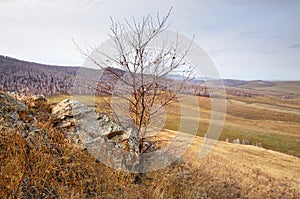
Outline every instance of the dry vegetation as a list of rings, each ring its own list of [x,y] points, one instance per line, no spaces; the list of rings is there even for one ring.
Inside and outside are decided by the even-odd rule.
[[[44,105],[30,109],[20,114],[20,119],[29,123],[35,130],[28,130],[28,126],[20,125],[13,127],[6,127],[3,117],[0,123],[0,156],[1,160],[0,181],[0,198],[299,198],[300,170],[300,162],[299,158],[251,146],[236,145],[219,141],[212,153],[203,159],[199,159],[199,149],[204,139],[196,138],[183,157],[183,161],[179,161],[163,169],[140,175],[139,180],[133,174],[117,171],[104,165],[93,157],[88,151],[72,145],[61,130],[52,127],[52,120],[47,121],[50,107],[45,103]],[[170,138],[178,132],[164,132],[163,136]],[[33,113],[37,121],[28,121],[28,114]]]
[[[300,101],[300,97],[296,97],[288,99],[276,96],[239,97],[231,95],[227,95],[227,104],[226,119],[223,130],[220,137],[220,140],[225,141],[228,137],[231,143],[233,139],[250,139],[254,144],[257,142],[261,142],[263,147],[269,149],[300,157]],[[200,122],[197,134],[198,135],[203,137],[208,128],[210,121],[211,114],[210,99],[206,97],[198,97],[200,109]],[[180,122],[180,109],[178,104],[170,104],[167,108],[168,115],[165,127],[163,128],[178,131]],[[90,105],[96,104],[94,100],[102,101],[100,99],[95,99],[89,96],[81,96],[75,98]],[[57,103],[64,97],[71,97],[69,96],[54,96],[49,98],[49,103]],[[194,109],[195,108],[187,104],[181,104],[182,108]]]
[[[253,97],[249,98],[232,96],[227,96],[227,103],[226,120],[219,140],[225,141],[227,137],[231,143],[236,138],[243,139],[247,139],[251,140],[253,144],[260,142],[264,148],[281,152],[300,157],[300,109],[299,98],[285,99],[278,97],[272,97],[268,96],[262,97]],[[199,97],[200,113],[200,123],[197,135],[203,137],[207,130],[211,120],[210,121],[211,114],[210,99],[205,97]],[[180,119],[180,115],[177,113],[181,111],[176,104],[172,104],[168,109],[169,111],[168,118],[165,127],[167,129],[178,130]],[[181,108],[187,108],[194,109],[185,103]]]
[[[243,139],[250,139],[254,145],[259,142],[261,142],[264,148],[281,152],[300,157],[300,109],[300,104],[296,104],[298,99],[284,99],[277,97],[272,97],[244,98],[233,96],[228,96],[226,118],[223,130],[220,136],[220,140],[225,141],[227,137],[231,143],[236,138]],[[205,97],[199,97],[200,113],[200,123],[197,135],[203,137],[207,130],[211,120],[210,121],[211,114],[210,99]],[[178,130],[180,123],[180,109],[178,104],[170,104],[166,109],[168,113],[167,120],[165,124],[165,129]],[[192,109],[196,108],[186,104],[181,104],[181,108]],[[187,118],[192,120],[194,118]]]
[[[38,135],[32,140],[34,147],[30,148],[17,130],[10,130],[4,127],[1,131],[1,173],[0,178],[1,198],[125,198],[205,198],[209,197],[214,198],[297,198],[297,184],[300,180],[291,182],[290,176],[282,177],[267,173],[262,169],[251,166],[251,162],[239,161],[239,157],[245,156],[253,150],[245,148],[238,153],[231,155],[227,154],[233,147],[215,147],[220,152],[214,152],[206,158],[197,162],[197,150],[200,142],[196,141],[184,157],[187,165],[184,165],[176,162],[165,169],[145,174],[140,183],[134,183],[134,175],[113,170],[100,163],[86,151],[76,147],[68,142],[60,132],[46,127],[47,133]],[[277,161],[282,161],[280,155],[276,154]],[[290,159],[296,165],[300,160]],[[267,166],[272,168],[274,166],[261,164],[261,167]],[[269,152],[269,158],[275,157]],[[294,170],[299,170],[299,167]]]

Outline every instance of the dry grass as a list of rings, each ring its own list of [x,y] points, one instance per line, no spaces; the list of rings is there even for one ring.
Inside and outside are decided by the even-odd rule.
[[[244,88],[251,89],[260,90],[265,92],[269,91],[270,92],[282,93],[283,92],[297,94],[299,95],[300,93],[300,88],[299,90],[300,84],[300,82],[298,81],[285,81],[287,82],[281,81],[274,81],[272,82],[272,86],[260,85],[259,86],[259,82],[255,82],[248,82],[247,84],[240,86]]]
[[[236,138],[243,139],[250,139],[254,144],[257,142],[261,142],[264,148],[265,148],[293,155],[300,157],[300,102],[299,98],[285,99],[280,97],[272,96],[244,97],[240,97],[229,95],[227,97],[227,106],[226,119],[223,130],[219,138],[224,141],[227,137],[231,141]],[[200,121],[197,135],[203,137],[206,132],[211,121],[211,103],[210,98],[202,97],[198,97],[198,100],[200,108]],[[167,113],[167,119],[164,127],[165,129],[178,130],[180,125],[180,108],[177,102],[166,107]],[[95,105],[95,102],[101,102],[101,98],[96,98],[96,100],[91,96],[79,96],[78,99],[90,105]],[[50,102],[56,102],[61,99],[62,96],[50,97]],[[188,104],[181,104],[181,107],[192,110],[196,108]],[[192,120],[196,118],[187,118]]]
[[[299,198],[300,182],[300,158],[252,146],[236,145],[223,142],[218,142],[211,153],[203,159],[199,159],[199,149],[203,142],[202,138],[197,137],[183,156],[184,164],[176,162],[163,169],[140,175],[141,181],[136,184],[136,175],[119,171],[109,168],[94,158],[88,151],[75,146],[67,139],[62,131],[52,127],[52,121],[44,122],[49,119],[49,106],[45,105],[23,112],[20,119],[26,122],[31,126],[31,130],[27,125],[20,125],[14,128],[6,127],[4,122],[0,120],[0,198]],[[206,109],[208,98],[199,98],[203,104],[202,117],[206,118],[210,114]],[[168,140],[178,133],[169,131],[158,135],[163,140]],[[28,114],[35,114],[37,121],[28,119]],[[241,121],[251,122],[252,120],[240,118]],[[229,122],[233,122],[234,117],[230,115]]]
[[[243,198],[295,198],[299,197],[300,183],[300,159],[296,157],[273,151],[257,147],[244,145],[240,145],[223,142],[218,141],[210,154],[204,158],[200,159],[199,156],[199,150],[203,143],[204,139],[197,136],[183,156],[183,159],[190,168],[196,168],[197,171],[201,169],[201,173],[210,176],[209,178],[205,180],[206,184],[204,187],[208,188],[210,186],[219,186],[218,190],[222,190],[221,193],[214,194],[210,193],[213,198],[223,198],[218,195],[227,191],[238,195],[232,195],[228,198],[237,198],[239,196]],[[179,133],[178,132],[168,131],[168,135],[164,133],[160,136],[171,138]],[[226,191],[221,189],[227,187]]]
[[[243,98],[231,96],[228,96],[227,104],[226,121],[219,139],[224,141],[228,137],[231,143],[232,140],[237,138],[242,139],[247,139],[251,140],[253,144],[261,142],[264,148],[270,149],[300,157],[300,110],[299,112],[300,105],[296,104],[294,99],[283,99],[272,97],[273,103],[268,97],[264,97],[265,103],[261,97],[257,98]],[[200,107],[200,121],[197,135],[203,137],[206,132],[211,121],[210,98],[200,97],[198,99]],[[179,106],[172,103],[168,109],[168,117],[164,128],[177,131],[179,129],[180,119],[178,112],[180,112]],[[271,101],[274,105],[268,105]],[[194,118],[188,118],[192,120]]]
[[[134,175],[113,170],[100,163],[85,150],[75,147],[68,142],[61,133],[53,130],[47,133],[48,137],[46,141],[41,135],[33,139],[34,147],[30,148],[23,137],[17,132],[3,127],[1,131],[1,167],[0,184],[1,190],[0,198],[127,198],[205,198],[209,197],[214,198],[298,198],[296,183],[299,183],[299,175],[294,172],[294,176],[288,175],[284,177],[277,174],[279,169],[268,170],[274,167],[273,163],[265,164],[269,159],[276,158],[277,165],[286,166],[290,164],[290,173],[298,170],[297,163],[291,156],[285,160],[291,160],[293,164],[282,161],[282,155],[264,151],[269,157],[263,161],[251,158],[246,155],[255,150],[233,146],[228,147],[226,143],[217,146],[212,154],[201,160],[197,156],[200,140],[196,140],[193,146],[183,155],[187,165],[182,165],[175,163],[165,169],[145,174],[140,184],[134,184]],[[250,161],[255,161],[261,168],[253,167]],[[242,155],[248,158],[241,159]],[[236,153],[228,155],[234,151]]]
[[[114,171],[98,163],[88,152],[75,147],[62,137],[61,133],[53,131],[47,133],[48,139],[46,140],[39,136],[31,139],[34,144],[32,149],[26,143],[25,138],[21,137],[18,132],[3,128],[1,132],[1,172],[0,181],[1,193],[0,198],[71,198],[72,196],[76,198],[92,198],[105,197],[111,194],[117,196],[122,193],[113,191],[121,187],[116,179],[123,176],[118,174]],[[126,181],[124,177],[123,184]]]

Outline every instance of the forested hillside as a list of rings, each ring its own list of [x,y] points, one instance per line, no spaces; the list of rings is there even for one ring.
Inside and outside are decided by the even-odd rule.
[[[73,83],[77,73],[79,67],[70,67],[56,66],[46,65],[23,61],[16,59],[4,56],[0,56],[0,90],[15,92],[23,94],[43,94],[48,96],[62,93],[66,94],[70,94],[72,90]]]

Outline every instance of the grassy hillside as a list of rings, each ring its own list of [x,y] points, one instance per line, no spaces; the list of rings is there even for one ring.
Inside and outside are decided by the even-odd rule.
[[[22,129],[11,130],[1,126],[0,131],[1,160],[0,165],[0,198],[7,198],[293,198],[299,198],[300,180],[300,162],[299,158],[252,146],[238,145],[222,142],[218,142],[211,153],[205,158],[199,159],[199,149],[203,142],[203,138],[196,138],[183,157],[184,164],[176,162],[163,169],[144,174],[139,183],[135,182],[135,175],[128,173],[117,171],[108,167],[97,160],[87,151],[74,146],[66,139],[62,133],[44,124],[43,130],[46,132],[32,138],[33,147],[28,146],[24,137],[20,136]],[[166,137],[171,138],[179,132],[161,132],[161,138]]]
[[[208,156],[200,159],[199,150],[203,144],[203,138],[197,136],[183,155],[181,160],[177,161],[159,170],[143,174],[136,178],[136,174],[118,171],[107,166],[90,154],[88,150],[72,143],[61,128],[54,127],[55,118],[49,116],[51,109],[48,103],[43,101],[33,104],[30,100],[26,102],[27,108],[20,102],[9,96],[2,94],[0,98],[1,115],[0,120],[0,198],[299,198],[300,180],[300,158],[258,147],[233,144],[219,141]],[[190,135],[175,131],[163,130],[156,135],[161,144],[166,144],[179,134],[185,139],[189,139]],[[204,124],[209,117],[209,98],[198,98],[201,106],[201,120]],[[169,114],[167,125],[177,129],[177,114]],[[237,124],[234,114],[242,114],[235,111],[234,107],[229,106],[233,112],[229,117],[228,125]],[[93,99],[89,96],[81,96],[81,100],[91,103]],[[246,117],[241,117],[242,122],[249,122],[253,120]],[[167,107],[173,111],[179,107],[175,103],[173,107]],[[235,99],[239,103],[234,102],[238,107],[245,103]],[[183,108],[192,108],[190,104],[183,104]],[[58,96],[50,99],[54,101],[63,96]],[[172,148],[168,153],[173,154]],[[181,143],[177,143],[179,148]],[[175,146],[173,150],[178,150]]]
[[[216,174],[223,175],[227,172],[236,177],[240,178],[240,182],[249,182],[256,179],[259,185],[267,187],[273,182],[279,180],[283,183],[289,181],[289,184],[300,189],[300,176],[299,172],[300,168],[300,158],[299,158],[270,150],[248,145],[241,145],[229,143],[221,141],[217,142],[211,153],[203,159],[196,158],[199,156],[199,148],[202,146],[204,139],[200,137],[197,137],[182,158],[196,167],[205,165],[216,172]],[[266,181],[264,186],[262,181],[263,177],[261,176],[268,176],[270,177],[269,181]],[[167,137],[171,137],[177,134],[177,132],[168,131]],[[256,193],[259,193],[259,188]]]
[[[268,91],[281,93],[294,94],[300,95],[300,81],[258,81],[250,81],[238,87],[243,88],[245,88],[263,91]]]
[[[233,139],[246,139],[250,140],[254,143],[261,142],[263,147],[269,149],[300,157],[300,97],[292,99],[286,99],[274,96],[256,97],[249,98],[232,96],[227,96],[227,108],[226,119],[223,130],[220,136],[220,140],[225,141],[227,137],[231,143]],[[196,134],[203,137],[207,130],[210,120],[211,115],[210,110],[210,99],[205,97],[198,97],[200,108],[200,121],[198,133]],[[168,115],[166,123],[164,127],[171,130],[178,130],[180,122],[180,110],[178,104],[171,104],[167,109]],[[94,97],[89,96],[76,97],[81,101],[94,106]],[[56,103],[67,96],[54,96],[49,98],[49,103]],[[196,107],[192,107],[183,104],[182,107],[186,106],[190,109],[196,109]],[[188,118],[192,120],[194,118]]]

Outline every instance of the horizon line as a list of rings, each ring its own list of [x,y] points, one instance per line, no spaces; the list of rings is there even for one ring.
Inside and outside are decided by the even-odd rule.
[[[244,78],[226,77],[221,77],[221,79],[224,80],[233,80],[250,81],[273,81],[277,82],[282,81],[289,82],[296,81],[300,81],[300,79],[295,79],[277,78]],[[38,61],[22,59],[18,58],[15,57],[10,55],[6,55],[0,54],[1,57],[9,58],[14,59],[20,61],[22,61],[37,64],[48,66],[52,66],[67,67],[75,67],[88,68],[81,65],[83,64],[79,65],[64,64],[54,63],[43,63]],[[92,69],[96,70],[95,68],[90,68],[88,69]],[[219,75],[221,76],[221,74]]]

